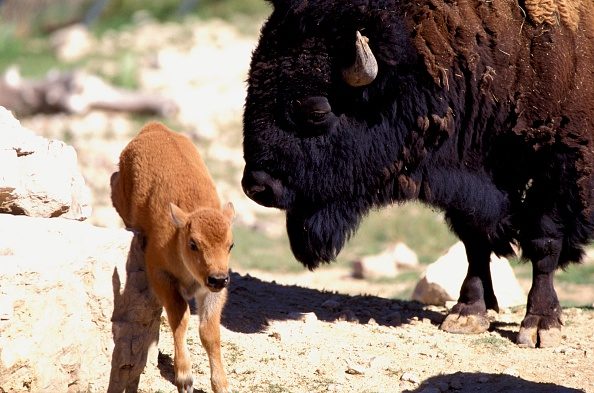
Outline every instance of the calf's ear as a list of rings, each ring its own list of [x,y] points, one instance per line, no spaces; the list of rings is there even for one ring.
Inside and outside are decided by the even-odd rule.
[[[188,214],[183,211],[183,210],[173,203],[170,203],[170,215],[171,221],[176,228],[180,228],[184,227],[187,221]]]
[[[231,202],[227,202],[223,207],[223,209],[222,210],[224,215],[231,221],[234,219],[235,215],[235,210],[233,205]]]

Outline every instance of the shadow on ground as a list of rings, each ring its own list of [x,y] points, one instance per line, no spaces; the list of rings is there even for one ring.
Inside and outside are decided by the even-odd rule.
[[[417,389],[411,390],[404,390],[403,393],[418,393],[431,391],[465,393],[475,392],[488,393],[581,393],[586,391],[561,386],[549,383],[538,383],[525,380],[510,375],[502,374],[474,373],[459,372],[452,374],[446,374],[432,377],[424,381]]]
[[[248,275],[242,276],[236,273],[232,273],[228,300],[223,313],[222,324],[231,331],[243,333],[254,333],[263,331],[268,325],[268,321],[294,319],[291,314],[313,312],[319,320],[330,322],[344,318],[350,320],[356,319],[361,323],[367,323],[372,317],[379,325],[390,326],[396,326],[406,323],[415,317],[419,319],[427,318],[434,324],[440,324],[445,316],[445,308],[443,313],[427,310],[420,303],[389,299],[373,296],[353,296],[290,285],[281,285],[274,282],[267,282]]]
[[[161,376],[170,382],[171,384],[175,386],[175,375],[173,363],[173,360],[170,355],[159,352],[158,355],[158,366]],[[193,388],[193,393],[207,393],[205,390]]]

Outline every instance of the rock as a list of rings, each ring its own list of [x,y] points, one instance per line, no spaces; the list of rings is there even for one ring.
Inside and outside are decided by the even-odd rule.
[[[418,384],[420,383],[420,379],[418,375],[416,373],[412,372],[404,372],[401,377],[401,380],[408,382],[415,383],[413,384]]]
[[[398,268],[410,268],[414,267],[418,265],[418,258],[416,253],[404,243],[400,242],[388,248],[387,252],[390,252]]]
[[[158,339],[161,309],[148,289],[140,243],[126,230],[99,228],[86,223],[56,218],[52,219],[7,215],[0,215],[0,228],[11,228],[3,231],[0,240],[0,285],[0,298],[10,297],[9,311],[0,322],[0,390],[20,392],[25,385],[32,392],[122,392],[126,389],[133,390],[138,387],[140,376],[148,359],[157,364],[156,344]]]
[[[59,141],[45,139],[22,127],[9,111],[0,106],[0,213],[21,214],[36,217],[60,217],[83,220],[91,214],[91,194],[78,167],[76,153],[73,147]]]
[[[358,364],[352,363],[353,364],[348,364],[345,372],[348,374],[353,375],[364,375],[366,370],[365,367],[362,366]]]
[[[409,268],[418,265],[418,259],[416,253],[403,243],[400,242],[392,245],[382,252],[378,254],[366,256],[354,262],[352,267],[353,271],[352,275],[356,278],[393,278],[397,276],[399,268]]]
[[[359,319],[357,316],[353,311],[349,309],[346,309],[338,313],[336,320],[340,321],[353,322],[359,323]]]
[[[58,59],[62,61],[69,62],[79,60],[90,53],[96,45],[95,41],[92,35],[88,30],[84,24],[75,24],[57,31],[52,34],[50,38],[50,43]]]
[[[465,248],[462,242],[458,242],[451,247],[446,254],[442,256],[435,262],[428,266],[424,274],[413,291],[412,299],[422,303],[443,306],[446,302],[458,299],[461,285],[466,275],[468,264]],[[495,295],[501,308],[511,307],[525,304],[526,295],[519,284],[511,267],[506,258],[499,258],[492,254],[491,261],[491,272]]]

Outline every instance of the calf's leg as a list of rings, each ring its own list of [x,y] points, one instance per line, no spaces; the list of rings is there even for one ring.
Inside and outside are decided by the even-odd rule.
[[[173,334],[174,344],[174,360],[175,384],[180,393],[193,393],[193,379],[191,371],[191,363],[189,353],[186,346],[186,337],[190,315],[189,307],[186,301],[179,293],[174,282],[169,275],[161,271],[150,261],[155,255],[147,250],[145,257],[147,264],[147,275],[151,286],[156,296],[166,310],[168,321]]]
[[[220,340],[220,324],[221,314],[226,298],[226,288],[220,292],[211,292],[207,290],[203,290],[199,291],[197,298],[200,319],[199,330],[200,338],[203,346],[208,356],[211,373],[211,386],[214,393],[227,393],[230,391],[227,379],[222,362]]]

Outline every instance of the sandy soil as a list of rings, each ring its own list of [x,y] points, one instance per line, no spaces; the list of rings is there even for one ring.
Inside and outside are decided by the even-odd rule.
[[[358,392],[416,392],[420,393],[455,392],[569,392],[594,392],[594,309],[572,308],[564,310],[565,322],[562,343],[558,348],[528,349],[516,347],[514,340],[525,311],[524,307],[492,315],[491,331],[477,335],[455,335],[440,331],[438,326],[448,311],[444,308],[372,296],[354,296],[291,285],[285,285],[235,273],[232,278],[229,300],[223,316],[222,339],[223,354],[229,379],[235,392]],[[142,392],[174,392],[172,338],[167,322],[162,318],[158,363],[147,366],[139,387]],[[188,345],[192,354],[195,392],[210,392],[208,361],[197,334],[197,320],[194,314],[188,337]]]

